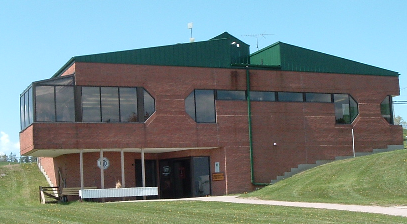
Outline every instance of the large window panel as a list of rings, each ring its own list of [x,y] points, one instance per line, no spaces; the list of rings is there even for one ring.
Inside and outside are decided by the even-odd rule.
[[[317,102],[326,103],[330,103],[332,102],[332,98],[331,94],[317,93],[306,93],[306,102]]]
[[[391,96],[388,96],[381,102],[380,107],[382,116],[388,123],[393,124],[394,124],[393,117],[392,103],[392,99]]]
[[[120,113],[121,121],[124,122],[138,122],[137,109],[137,89],[135,88],[120,88]]]
[[[119,116],[119,104],[118,87],[101,87],[101,99],[102,117],[102,121],[105,122],[118,122],[120,121]]]
[[[196,106],[196,122],[203,123],[215,123],[216,121],[215,106],[214,91],[212,90],[195,90]]]
[[[55,113],[54,86],[36,86],[36,121],[41,122],[46,122],[55,121]]]
[[[349,99],[350,107],[349,105],[350,119],[350,123],[352,123],[356,117],[357,117],[359,113],[358,112],[358,105],[356,101],[349,95],[348,94]]]
[[[289,92],[278,92],[278,101],[285,102],[303,102],[303,93]]]
[[[223,90],[217,90],[217,100],[246,100],[245,91],[241,91]]]
[[[20,122],[21,130],[25,128],[26,127],[25,120],[25,94],[22,94],[20,97]]]
[[[336,123],[343,124],[349,124],[350,122],[349,102],[349,98],[347,94],[334,94],[334,98],[335,112]]]
[[[250,91],[250,100],[255,101],[275,101],[275,92],[271,92],[255,91]]]
[[[56,117],[56,121],[63,122],[74,122],[75,120],[75,112],[74,91],[74,87],[72,86],[55,86]]]
[[[144,91],[144,119],[147,120],[155,111],[155,101],[153,97],[145,90]]]
[[[192,91],[190,95],[185,99],[185,108],[188,115],[194,120],[196,120],[195,111],[195,91]]]
[[[28,124],[27,126],[33,123],[34,121],[33,106],[34,106],[33,103],[33,89],[34,88],[30,87],[26,94],[28,93],[29,94],[28,97],[28,106],[26,105],[28,109]],[[27,105],[27,102],[26,103]]]
[[[100,99],[100,88],[98,87],[82,87],[82,121],[85,122],[101,122],[101,118]]]
[[[24,103],[25,101],[24,110],[24,118],[26,128],[28,125],[29,127],[29,111],[28,113],[29,107],[29,99],[30,95],[28,91],[24,94]]]

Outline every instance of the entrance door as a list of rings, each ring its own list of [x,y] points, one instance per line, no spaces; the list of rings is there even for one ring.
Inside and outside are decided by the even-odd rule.
[[[159,161],[160,177],[160,194],[161,198],[175,198],[192,197],[208,195],[210,194],[209,168],[209,157],[190,157],[188,158],[171,159],[163,160]]]
[[[192,196],[191,191],[192,193],[191,184],[191,171],[190,167],[191,163],[191,158],[181,158],[183,159],[178,159],[160,160],[160,194],[161,198],[177,198],[190,197]]]

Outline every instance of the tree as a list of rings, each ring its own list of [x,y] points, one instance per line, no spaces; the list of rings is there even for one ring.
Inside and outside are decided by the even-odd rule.
[[[402,128],[407,128],[407,122],[403,120],[404,119],[400,116],[398,115],[394,117],[394,124],[397,125],[401,125],[404,127]]]
[[[11,152],[7,159],[8,162],[18,162],[16,155]]]
[[[4,153],[0,153],[0,161],[4,161],[3,162],[7,161],[7,157]]]

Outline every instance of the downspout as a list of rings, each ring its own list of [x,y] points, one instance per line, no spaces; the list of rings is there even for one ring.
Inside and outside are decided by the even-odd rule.
[[[248,118],[249,142],[250,157],[251,175],[251,183],[256,186],[265,186],[271,184],[269,183],[258,183],[255,181],[254,172],[254,165],[253,150],[252,133],[252,129],[251,110],[250,91],[250,75],[249,68],[250,67],[246,66],[246,78],[247,90],[247,94],[246,98],[248,107]]]

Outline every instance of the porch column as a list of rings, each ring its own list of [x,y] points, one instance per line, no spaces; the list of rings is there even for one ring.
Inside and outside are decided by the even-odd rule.
[[[145,149],[141,148],[141,157],[142,173],[142,186],[145,187],[146,187],[145,172],[145,163],[144,154],[144,150]]]
[[[122,178],[122,182],[121,183],[123,188],[125,188],[125,179],[124,164],[124,152],[122,148],[121,153],[121,170],[122,176],[121,174]]]
[[[83,151],[81,148],[80,153],[80,185],[82,191],[84,188],[84,183],[83,168]]]
[[[101,174],[101,189],[104,189],[104,171],[103,162],[102,163],[100,168],[101,172],[100,170]],[[100,153],[100,161],[103,161],[103,155],[103,151],[101,148]]]

